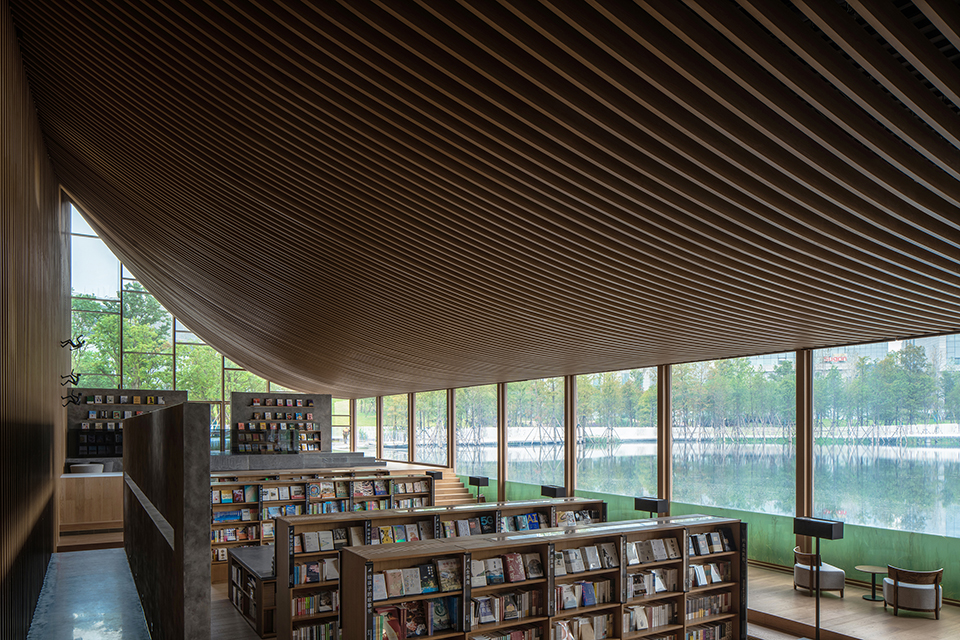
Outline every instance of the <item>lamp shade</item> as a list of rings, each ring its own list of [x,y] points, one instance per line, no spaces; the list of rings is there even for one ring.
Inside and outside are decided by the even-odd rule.
[[[796,517],[794,520],[794,534],[831,540],[843,539],[843,522],[826,520],[806,517]]]
[[[567,494],[565,486],[551,485],[541,485],[541,495],[546,497],[559,498],[566,497]]]
[[[470,476],[468,481],[471,486],[477,486],[477,487],[489,485],[489,478],[484,476]]]
[[[639,511],[646,511],[652,513],[665,513],[668,509],[668,500],[654,497],[635,497],[635,509]]]

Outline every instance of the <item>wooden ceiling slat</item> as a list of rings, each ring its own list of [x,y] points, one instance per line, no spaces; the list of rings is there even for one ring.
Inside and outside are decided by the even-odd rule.
[[[360,2],[122,3],[80,0],[76,3],[11,2],[32,92],[57,173],[107,242],[158,299],[229,360],[287,386],[357,397],[786,350],[949,331],[960,327],[956,139],[936,137],[919,120],[951,135],[957,129],[887,52],[855,39],[924,108],[912,116],[806,28],[744,2],[762,24],[820,74],[802,68],[728,1],[717,4],[671,0],[632,9],[618,3]],[[916,27],[890,13],[905,35]],[[760,80],[764,66],[784,81]],[[935,57],[927,67],[948,77]]]

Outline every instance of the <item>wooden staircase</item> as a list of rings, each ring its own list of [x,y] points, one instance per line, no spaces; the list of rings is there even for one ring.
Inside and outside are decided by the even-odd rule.
[[[452,472],[445,471],[442,479],[435,480],[435,504],[441,506],[472,503],[476,503],[476,499]]]

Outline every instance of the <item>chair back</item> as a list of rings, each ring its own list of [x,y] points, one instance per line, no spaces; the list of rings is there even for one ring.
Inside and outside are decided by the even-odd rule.
[[[807,553],[801,551],[799,546],[794,547],[795,564],[798,564],[812,567],[817,566],[821,566],[821,562],[817,554]]]
[[[894,584],[901,582],[911,584],[928,584],[939,585],[942,580],[943,568],[933,571],[912,571],[898,568],[888,564],[888,576]]]

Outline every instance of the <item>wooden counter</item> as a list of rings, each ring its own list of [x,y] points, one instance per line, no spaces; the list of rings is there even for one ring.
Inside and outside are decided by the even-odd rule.
[[[66,532],[123,529],[123,473],[101,473],[99,474],[64,474],[60,476],[60,532]]]

